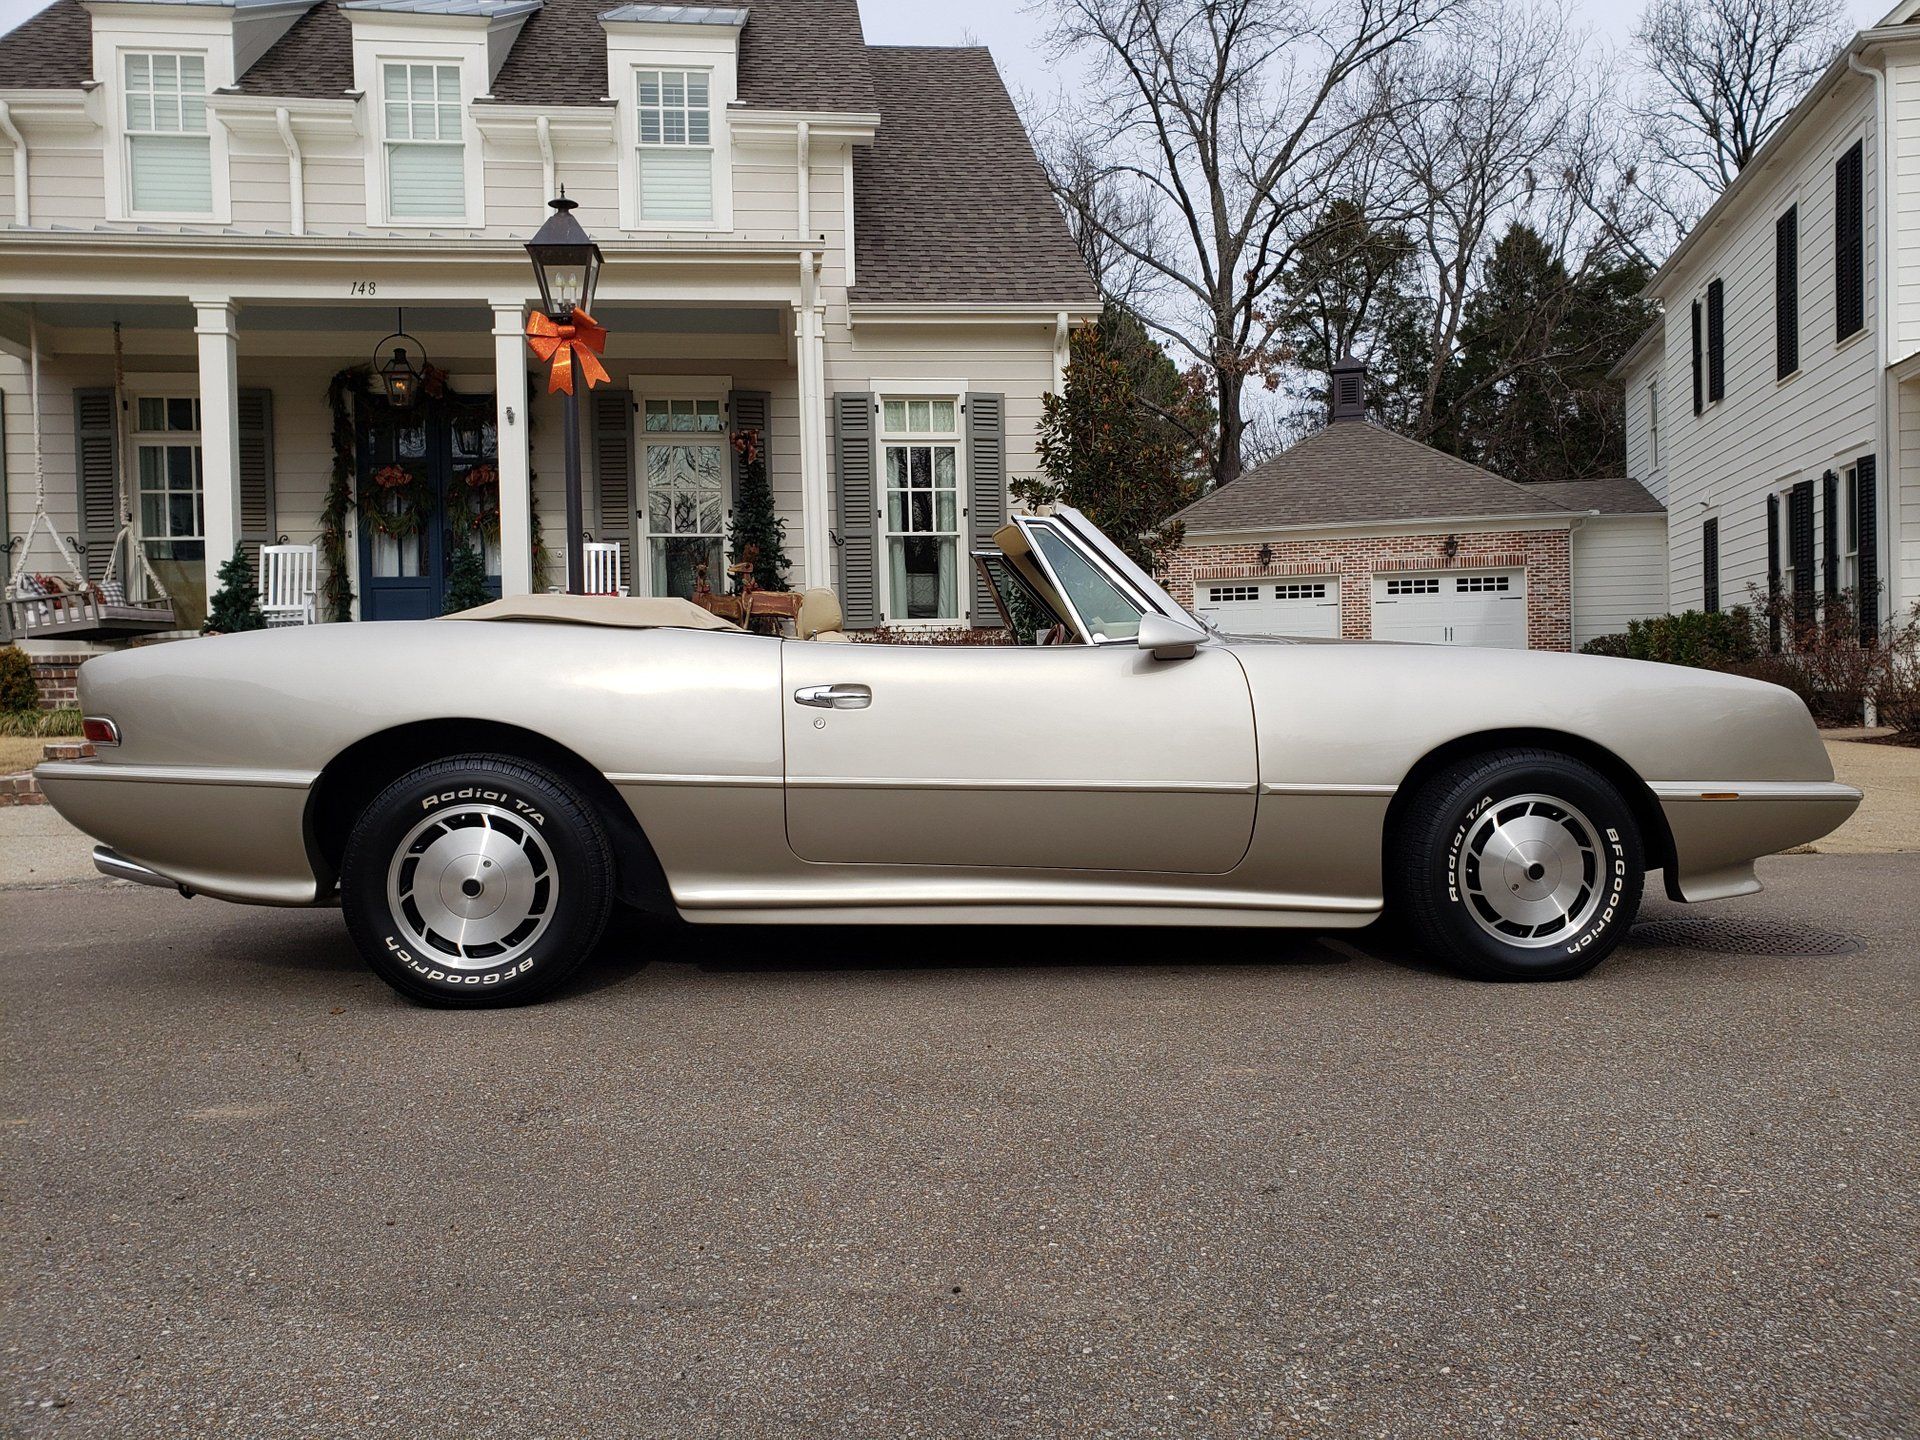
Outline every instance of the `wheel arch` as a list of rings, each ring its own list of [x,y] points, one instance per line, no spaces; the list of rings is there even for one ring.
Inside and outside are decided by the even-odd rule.
[[[1630,765],[1609,749],[1584,737],[1547,728],[1511,727],[1476,732],[1451,739],[1421,755],[1402,780],[1389,805],[1382,837],[1383,857],[1407,806],[1429,778],[1460,760],[1502,749],[1525,748],[1553,751],[1589,765],[1616,786],[1631,809],[1645,849],[1647,870],[1661,869],[1671,882],[1675,849],[1672,833],[1654,792]]]
[[[309,793],[305,822],[307,846],[324,895],[337,883],[341,858],[358,811],[392,781],[425,763],[467,753],[501,754],[542,766],[567,781],[598,815],[607,831],[615,859],[617,897],[624,903],[660,916],[677,916],[663,869],[637,818],[608,778],[573,750],[537,732],[498,721],[455,717],[407,722],[364,737],[335,755],[321,771]]]

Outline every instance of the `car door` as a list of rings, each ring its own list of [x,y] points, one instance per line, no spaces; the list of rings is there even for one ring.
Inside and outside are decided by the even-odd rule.
[[[1203,645],[1187,660],[1161,660],[1125,643],[1032,648],[1008,646],[793,643],[782,646],[789,846],[804,860],[828,863],[1223,873],[1238,865],[1250,842],[1258,791],[1250,690],[1239,662],[1220,644]]]

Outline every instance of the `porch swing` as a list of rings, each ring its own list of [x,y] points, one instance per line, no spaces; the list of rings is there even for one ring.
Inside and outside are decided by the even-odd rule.
[[[100,581],[90,582],[71,542],[60,533],[49,514],[41,432],[40,369],[37,323],[30,316],[30,382],[37,505],[22,544],[20,567],[9,581],[4,600],[11,632],[17,640],[56,638],[69,641],[107,641],[173,630],[177,622],[170,596],[149,563],[134,524],[134,507],[128,492],[119,417],[125,389],[121,328],[114,324],[115,483],[114,499],[123,523],[114,538]],[[31,563],[35,540],[42,529],[71,577],[67,584],[34,569]],[[135,559],[157,599],[140,601],[129,600],[120,570],[122,549],[127,553],[126,576],[132,578]]]

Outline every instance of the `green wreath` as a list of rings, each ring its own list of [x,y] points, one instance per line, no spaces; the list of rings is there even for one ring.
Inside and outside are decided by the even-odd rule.
[[[390,464],[374,472],[363,487],[360,503],[363,521],[375,533],[395,539],[408,539],[418,534],[426,522],[433,500],[432,489],[424,477],[399,464]]]

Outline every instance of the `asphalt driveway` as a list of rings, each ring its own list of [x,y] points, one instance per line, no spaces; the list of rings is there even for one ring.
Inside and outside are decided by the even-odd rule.
[[[451,1015],[409,1008],[357,968],[335,914],[248,911],[115,885],[0,891],[6,1309],[0,1431],[26,1436],[1128,1436],[1897,1437],[1920,1431],[1920,1346],[1916,1346],[1918,856],[1812,856],[1765,861],[1766,896],[1693,910],[1650,904],[1651,930],[1584,982],[1549,987],[1477,986],[1436,974],[1367,933],[1343,942],[1242,932],[626,931],[558,1002],[527,1011]]]

